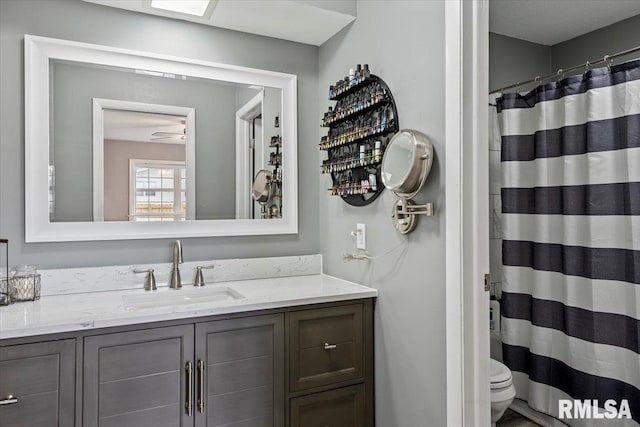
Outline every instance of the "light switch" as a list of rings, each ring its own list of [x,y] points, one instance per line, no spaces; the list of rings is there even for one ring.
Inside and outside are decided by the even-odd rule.
[[[357,224],[356,231],[356,247],[357,249],[366,250],[366,224]]]

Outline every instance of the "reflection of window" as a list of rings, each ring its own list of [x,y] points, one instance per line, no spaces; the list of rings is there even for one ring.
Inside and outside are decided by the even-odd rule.
[[[129,217],[130,221],[184,221],[186,216],[186,168],[185,161],[142,160],[130,159],[130,168]]]

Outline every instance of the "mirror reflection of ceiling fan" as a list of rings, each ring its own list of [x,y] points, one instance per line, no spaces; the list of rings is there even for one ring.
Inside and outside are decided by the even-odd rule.
[[[184,128],[182,132],[169,132],[161,131],[153,132],[152,135],[155,138],[150,138],[151,141],[160,140],[169,140],[184,141],[186,138],[186,128]]]

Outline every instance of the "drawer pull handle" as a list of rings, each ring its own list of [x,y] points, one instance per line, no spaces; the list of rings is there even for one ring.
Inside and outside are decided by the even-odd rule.
[[[198,360],[197,364],[198,372],[198,396],[197,398],[198,410],[200,413],[204,413],[205,402],[204,381],[204,375],[205,365],[202,360]]]
[[[338,345],[334,344],[325,343],[324,345],[324,349],[327,350],[335,349],[337,346]]]
[[[192,397],[193,379],[192,374],[193,376],[192,362],[186,362],[186,398],[185,404],[186,412],[187,416],[191,416],[193,408]]]
[[[17,397],[12,395],[8,395],[7,397],[1,400],[0,401],[0,405],[18,404],[18,399]]]

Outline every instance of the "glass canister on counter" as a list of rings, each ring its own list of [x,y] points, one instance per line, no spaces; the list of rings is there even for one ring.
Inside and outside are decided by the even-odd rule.
[[[8,257],[8,239],[0,238],[0,305],[7,305],[11,303],[11,300],[9,296],[9,280]]]
[[[9,286],[9,295],[11,302],[32,301],[40,299],[41,287],[41,276],[37,272],[36,266],[28,265],[18,265],[13,268],[10,275]]]

